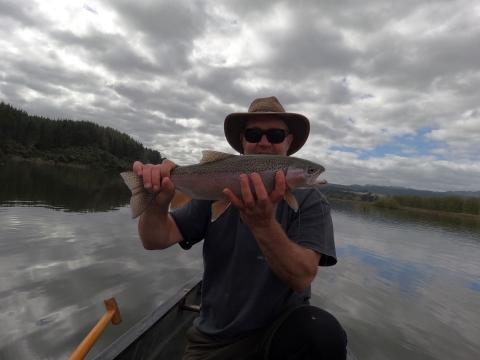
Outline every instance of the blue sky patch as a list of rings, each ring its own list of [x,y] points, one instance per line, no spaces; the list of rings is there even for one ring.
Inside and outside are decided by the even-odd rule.
[[[396,155],[406,157],[433,156],[437,159],[444,160],[444,157],[439,154],[433,153],[434,150],[442,147],[443,146],[442,142],[429,139],[426,136],[433,128],[420,128],[416,134],[408,134],[394,137],[391,142],[381,145],[369,150],[361,150],[354,147],[340,145],[332,147],[332,150],[356,153],[360,159],[365,160],[374,157],[382,157],[388,155]]]
[[[469,288],[477,292],[480,292],[480,281],[474,281],[469,284]]]
[[[330,148],[330,149],[334,151],[349,152],[353,153],[357,153],[360,151],[356,148],[351,146],[335,145]]]

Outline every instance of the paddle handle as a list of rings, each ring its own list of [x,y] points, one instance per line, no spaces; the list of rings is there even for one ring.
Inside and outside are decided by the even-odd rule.
[[[119,324],[121,320],[120,312],[116,302],[115,298],[111,298],[104,301],[105,305],[107,311],[92,329],[76,349],[69,358],[69,360],[83,360],[87,353],[93,346],[110,322],[115,325]]]

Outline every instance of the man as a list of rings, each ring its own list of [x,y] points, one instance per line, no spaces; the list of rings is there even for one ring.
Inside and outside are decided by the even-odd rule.
[[[338,321],[329,313],[309,305],[310,285],[316,275],[318,266],[328,266],[336,263],[333,229],[329,205],[317,189],[295,189],[293,192],[300,206],[296,213],[283,200],[286,189],[285,174],[281,171],[276,172],[274,189],[268,195],[259,173],[240,174],[241,196],[236,196],[229,188],[223,191],[232,206],[214,222],[210,221],[210,201],[193,201],[170,214],[168,209],[176,188],[168,176],[176,164],[166,160],[160,165],[145,165],[139,162],[134,163],[133,170],[143,178],[145,188],[157,192],[156,201],[139,219],[139,233],[145,249],[163,249],[177,243],[186,250],[203,239],[204,270],[201,314],[187,334],[188,345],[183,359],[346,359],[346,335]],[[299,114],[287,113],[275,97],[254,99],[247,113],[234,113],[227,116],[224,125],[226,139],[234,149],[243,154],[262,154],[291,155],[302,147],[308,136],[310,127],[308,118]]]

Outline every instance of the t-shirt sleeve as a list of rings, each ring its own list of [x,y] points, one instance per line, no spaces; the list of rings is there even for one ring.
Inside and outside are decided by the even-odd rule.
[[[331,216],[330,205],[324,196],[320,193],[318,189],[311,189],[304,198],[299,205],[299,209],[295,215],[287,230],[287,234],[290,239],[298,244],[315,251],[321,254],[319,266],[331,266],[337,263],[334,239],[333,224]]]
[[[179,244],[183,249],[188,250],[195,244],[199,242],[204,238],[210,218],[210,201],[196,200],[192,200],[181,208],[174,210],[171,214],[179,230],[182,235],[183,239]]]

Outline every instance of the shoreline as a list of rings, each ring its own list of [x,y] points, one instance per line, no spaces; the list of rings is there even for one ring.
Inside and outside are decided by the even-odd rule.
[[[328,200],[340,202],[344,202],[358,204],[365,208],[373,208],[391,210],[397,210],[409,212],[414,212],[424,214],[432,215],[436,215],[442,217],[456,218],[463,219],[468,219],[480,221],[480,214],[478,215],[465,213],[451,212],[434,210],[419,208],[401,206],[397,207],[384,207],[375,205],[375,202],[368,202],[357,200],[344,199],[332,197],[330,199],[327,195]]]
[[[0,158],[0,166],[8,162],[20,163],[21,162],[34,164],[35,165],[58,166],[74,168],[88,170],[88,169],[99,170],[100,163],[88,163],[71,161],[67,162],[59,160],[46,159],[41,157],[25,157],[18,155],[5,155]],[[126,166],[120,166],[116,164],[105,162],[103,170],[108,171],[123,171]]]
[[[25,162],[32,163],[36,165],[64,166],[84,169],[91,169],[91,165],[73,162],[64,162],[52,160],[43,159],[39,157],[26,158],[16,155],[14,156],[7,156],[1,160],[0,159],[0,164],[7,161],[16,162]]]

